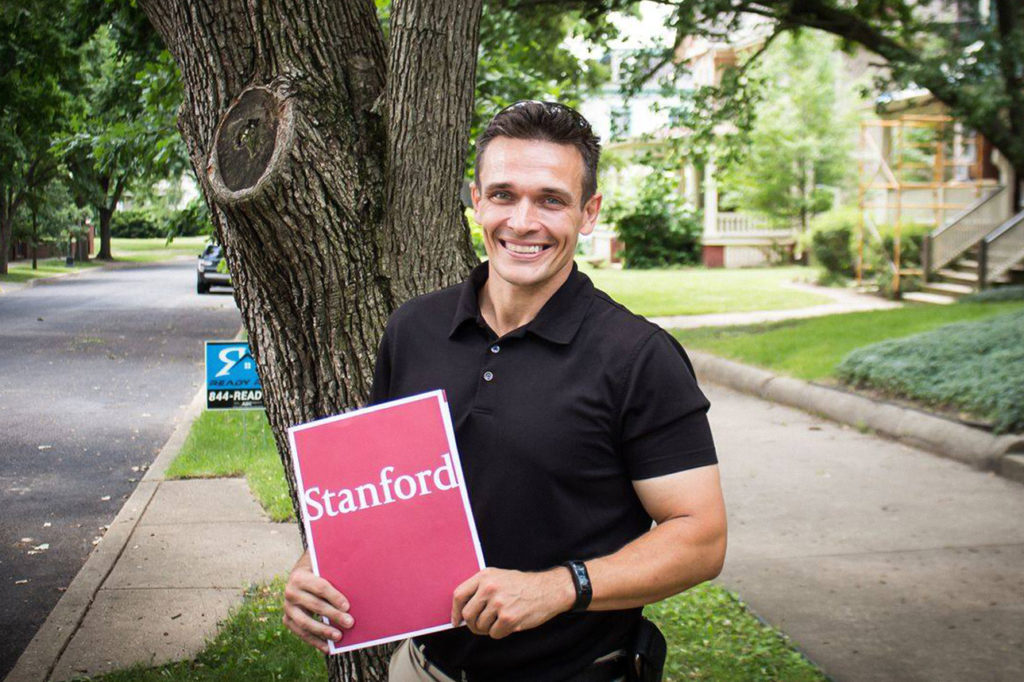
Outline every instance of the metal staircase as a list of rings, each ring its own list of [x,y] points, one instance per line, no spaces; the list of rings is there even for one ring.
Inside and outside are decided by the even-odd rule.
[[[1006,187],[1000,187],[974,203],[943,226],[926,236],[923,247],[923,270],[926,278],[921,291],[904,294],[906,300],[933,303],[952,303],[961,297],[994,285],[1024,281],[1024,210],[1006,220]]]

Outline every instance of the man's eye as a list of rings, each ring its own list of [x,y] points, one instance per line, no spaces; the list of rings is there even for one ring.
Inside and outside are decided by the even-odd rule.
[[[560,206],[564,205],[564,201],[556,197],[548,197],[544,199],[544,203],[555,206]]]
[[[501,201],[509,199],[511,195],[507,192],[503,191],[493,192],[490,196],[491,200],[497,200]]]

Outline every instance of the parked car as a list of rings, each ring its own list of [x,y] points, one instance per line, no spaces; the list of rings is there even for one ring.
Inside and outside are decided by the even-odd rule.
[[[198,257],[197,270],[197,294],[208,294],[211,286],[232,286],[231,278],[224,259],[222,248],[219,244],[209,243]]]

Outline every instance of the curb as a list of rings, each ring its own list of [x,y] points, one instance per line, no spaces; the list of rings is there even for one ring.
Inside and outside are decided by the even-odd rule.
[[[700,351],[687,351],[700,380],[715,383],[774,402],[794,407],[858,428],[867,428],[915,447],[968,464],[978,469],[995,471],[1012,480],[1024,483],[1024,456],[1011,453],[1024,453],[1024,435],[996,435],[920,410],[879,401],[843,390],[775,374],[769,371],[728,360]]]
[[[179,423],[115,518],[102,540],[93,551],[7,676],[4,682],[46,682],[71,639],[81,624],[98,591],[120,557],[142,515],[164,478],[165,471],[181,449],[194,420],[200,415],[205,404],[205,389],[201,388],[184,412]]]

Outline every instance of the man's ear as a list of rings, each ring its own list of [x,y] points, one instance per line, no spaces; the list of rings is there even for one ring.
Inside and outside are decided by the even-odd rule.
[[[475,181],[470,184],[472,206],[473,204],[474,217],[477,223],[480,223],[479,212],[479,203],[481,197],[479,187],[476,181]]]
[[[583,208],[583,221],[580,230],[580,234],[588,235],[595,229],[603,197],[601,194],[594,194],[586,203]]]

